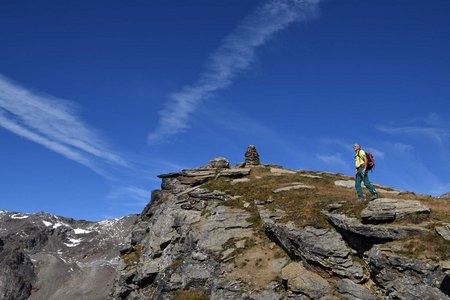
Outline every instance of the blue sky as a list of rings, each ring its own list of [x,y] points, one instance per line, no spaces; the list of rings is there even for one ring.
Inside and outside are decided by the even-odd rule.
[[[96,220],[140,212],[148,201],[151,190],[159,188],[161,182],[155,175],[202,165],[215,156],[226,156],[232,164],[243,161],[245,149],[251,143],[257,147],[263,163],[279,164],[287,168],[337,172],[353,176],[353,143],[357,142],[374,153],[377,165],[371,176],[373,182],[437,196],[450,191],[449,116],[450,84],[450,2],[446,0],[418,1],[302,0],[226,1],[83,1],[0,1],[0,209],[27,212],[44,211],[68,217]]]

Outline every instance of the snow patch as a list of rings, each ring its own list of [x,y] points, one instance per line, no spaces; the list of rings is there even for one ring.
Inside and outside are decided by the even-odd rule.
[[[86,234],[91,232],[91,231],[79,228],[75,228],[77,229],[74,229],[75,234]]]
[[[42,221],[46,227],[49,227],[53,225],[53,223],[46,221]]]
[[[29,218],[29,216],[20,214],[15,214],[11,216],[11,219],[24,219]]]
[[[74,247],[79,245],[82,240],[81,239],[77,239],[69,238],[69,242],[71,243],[66,243],[64,244],[68,247]]]
[[[71,228],[71,226],[65,223],[58,221],[58,222],[54,224],[52,228],[55,229],[59,227],[63,226]]]

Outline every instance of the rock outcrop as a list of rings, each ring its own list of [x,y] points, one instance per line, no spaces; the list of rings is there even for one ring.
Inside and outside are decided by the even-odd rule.
[[[336,214],[325,212],[327,218],[335,227],[347,231],[352,234],[357,235],[374,240],[385,240],[387,241],[403,239],[416,235],[422,235],[430,233],[430,231],[423,227],[410,225],[406,226],[398,225],[381,225],[363,224],[355,218],[348,217],[342,214]]]
[[[368,253],[368,263],[373,276],[373,280],[385,290],[390,299],[449,299],[448,295],[450,286],[448,276],[435,262],[409,258],[395,254],[394,249],[384,246],[374,246]]]
[[[429,215],[432,211],[412,194],[389,193],[392,197],[410,195],[416,199],[384,198],[364,204],[364,208],[348,216],[349,208],[345,201],[333,201],[329,194],[321,194],[330,189],[348,185],[349,180],[342,176],[324,172],[318,173],[288,170],[279,167],[247,164],[231,167],[210,162],[207,166],[161,175],[162,181],[161,190],[153,192],[152,199],[139,218],[131,234],[129,246],[123,249],[118,275],[112,295],[113,299],[305,299],[416,299],[417,295],[429,299],[450,299],[446,272],[449,266],[422,257],[413,259],[390,244],[406,242],[402,249],[412,244],[408,240],[425,236],[445,240],[432,229],[429,222],[422,224],[396,224],[409,216],[419,214]],[[301,206],[302,201],[306,201],[297,213],[307,219],[311,213],[317,218],[315,222],[297,222],[292,210]],[[349,199],[354,199],[354,194],[349,190]]]
[[[0,299],[26,299],[31,295],[32,284],[36,281],[36,276],[34,272],[34,268],[30,258],[18,249],[11,249],[0,247]]]
[[[430,213],[430,209],[426,206],[422,204],[418,201],[410,200],[395,199],[385,198],[379,198],[375,200],[370,202],[367,208],[366,208],[361,212],[361,216],[363,220],[373,222],[391,222],[397,219],[400,219],[408,215],[417,214],[426,214]]]

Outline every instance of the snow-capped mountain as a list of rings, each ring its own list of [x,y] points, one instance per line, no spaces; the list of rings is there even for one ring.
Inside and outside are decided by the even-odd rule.
[[[116,268],[119,261],[120,249],[124,247],[126,238],[137,216],[131,215],[123,218],[94,222],[64,218],[44,213],[29,214],[12,212],[0,211],[0,299],[51,299],[106,299],[109,293],[116,274]]]

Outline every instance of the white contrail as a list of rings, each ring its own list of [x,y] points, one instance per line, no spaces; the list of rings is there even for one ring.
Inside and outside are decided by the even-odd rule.
[[[244,19],[232,33],[225,38],[220,46],[211,56],[206,65],[206,70],[201,73],[197,81],[192,85],[184,87],[178,92],[172,94],[164,109],[159,112],[160,116],[156,129],[148,136],[149,143],[155,143],[169,136],[184,130],[188,127],[188,120],[190,116],[204,100],[215,92],[230,85],[238,72],[247,68],[254,59],[256,48],[263,45],[277,32],[287,27],[292,23],[307,20],[315,16],[317,5],[320,0],[270,0],[257,8],[255,12]]]
[[[114,166],[127,166],[127,162],[118,155],[113,153],[99,135],[85,125],[76,114],[73,104],[66,100],[59,99],[49,96],[41,96],[8,80],[0,74],[0,126],[14,133],[39,144],[70,159],[88,167],[96,172],[101,173],[97,165],[104,163]]]

